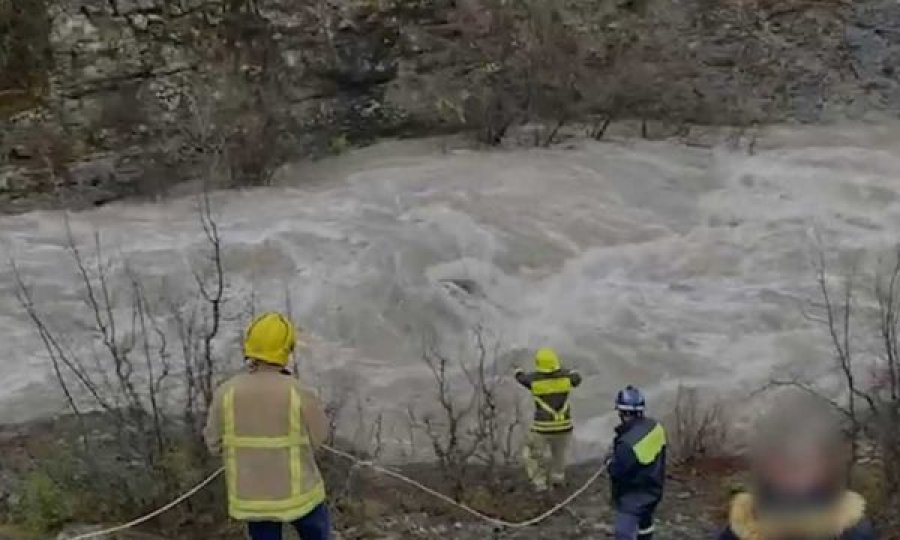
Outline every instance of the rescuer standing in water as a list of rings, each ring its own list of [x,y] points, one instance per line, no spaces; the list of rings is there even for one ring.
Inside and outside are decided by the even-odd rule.
[[[226,474],[229,513],[232,518],[248,522],[250,540],[281,540],[283,523],[291,523],[303,540],[326,540],[330,538],[330,523],[324,483],[314,458],[314,450],[325,439],[327,422],[323,407],[318,398],[287,371],[286,367],[297,343],[295,328],[283,315],[267,312],[253,321],[246,332],[244,355],[249,364],[248,370],[228,380],[215,393],[204,434],[211,453],[222,455]]]
[[[564,484],[567,458],[573,427],[570,402],[570,391],[581,384],[581,376],[576,372],[562,368],[558,356],[555,351],[549,348],[540,348],[534,357],[535,371],[527,373],[521,370],[516,370],[515,377],[519,383],[530,390],[535,406],[534,417],[523,453],[527,473],[536,490],[541,492],[546,491],[549,485],[557,486]]]

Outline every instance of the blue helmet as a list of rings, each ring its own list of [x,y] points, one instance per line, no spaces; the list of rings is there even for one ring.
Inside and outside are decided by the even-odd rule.
[[[616,410],[624,412],[644,412],[646,405],[645,398],[642,392],[634,386],[629,385],[618,392],[616,400]]]

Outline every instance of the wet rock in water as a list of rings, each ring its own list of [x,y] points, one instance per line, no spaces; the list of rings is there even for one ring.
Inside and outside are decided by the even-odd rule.
[[[449,287],[451,287],[455,290],[461,291],[469,295],[479,295],[484,296],[476,280],[468,279],[445,279],[440,281]]]

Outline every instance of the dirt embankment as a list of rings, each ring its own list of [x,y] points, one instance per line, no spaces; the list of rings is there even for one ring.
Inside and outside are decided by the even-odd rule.
[[[170,492],[157,500],[148,497],[143,507],[118,507],[115,487],[108,481],[141,482],[139,464],[116,461],[112,445],[104,446],[102,425],[97,417],[86,419],[95,450],[93,456],[104,472],[85,479],[83,465],[68,461],[77,450],[69,446],[78,442],[74,435],[81,430],[74,418],[67,417],[57,420],[0,428],[0,449],[5,457],[0,466],[0,540],[26,540],[55,537],[66,538],[68,534],[94,531],[104,527],[93,523],[117,523],[156,507],[205,473],[189,470],[184,487],[170,486]],[[325,453],[319,461],[326,478],[338,539],[404,538],[478,540],[496,537],[505,539],[604,538],[611,532],[612,516],[604,477],[574,503],[535,527],[501,531],[407,485]],[[721,525],[731,488],[740,480],[741,464],[733,460],[709,460],[694,465],[676,467],[670,475],[666,499],[658,516],[659,539],[707,538]],[[520,467],[506,467],[492,475],[497,483],[485,484],[486,472],[474,466],[462,501],[487,514],[516,523],[538,515],[584,483],[601,464],[592,462],[570,467],[568,485],[544,496],[531,491]],[[114,538],[121,539],[150,539],[245,538],[239,524],[232,522],[224,515],[223,483],[216,482],[188,502],[153,521]],[[435,464],[411,464],[395,469],[410,477],[449,494],[453,488]]]

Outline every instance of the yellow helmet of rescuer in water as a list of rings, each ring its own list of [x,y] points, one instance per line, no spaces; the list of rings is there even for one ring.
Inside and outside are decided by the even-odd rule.
[[[552,373],[561,369],[560,361],[556,352],[550,348],[542,348],[537,351],[534,359],[536,371],[543,373]]]
[[[257,317],[249,326],[246,333],[244,344],[244,358],[255,360],[282,367],[288,364],[290,357],[298,343],[297,334],[294,326],[287,318],[278,313],[268,312]]]

